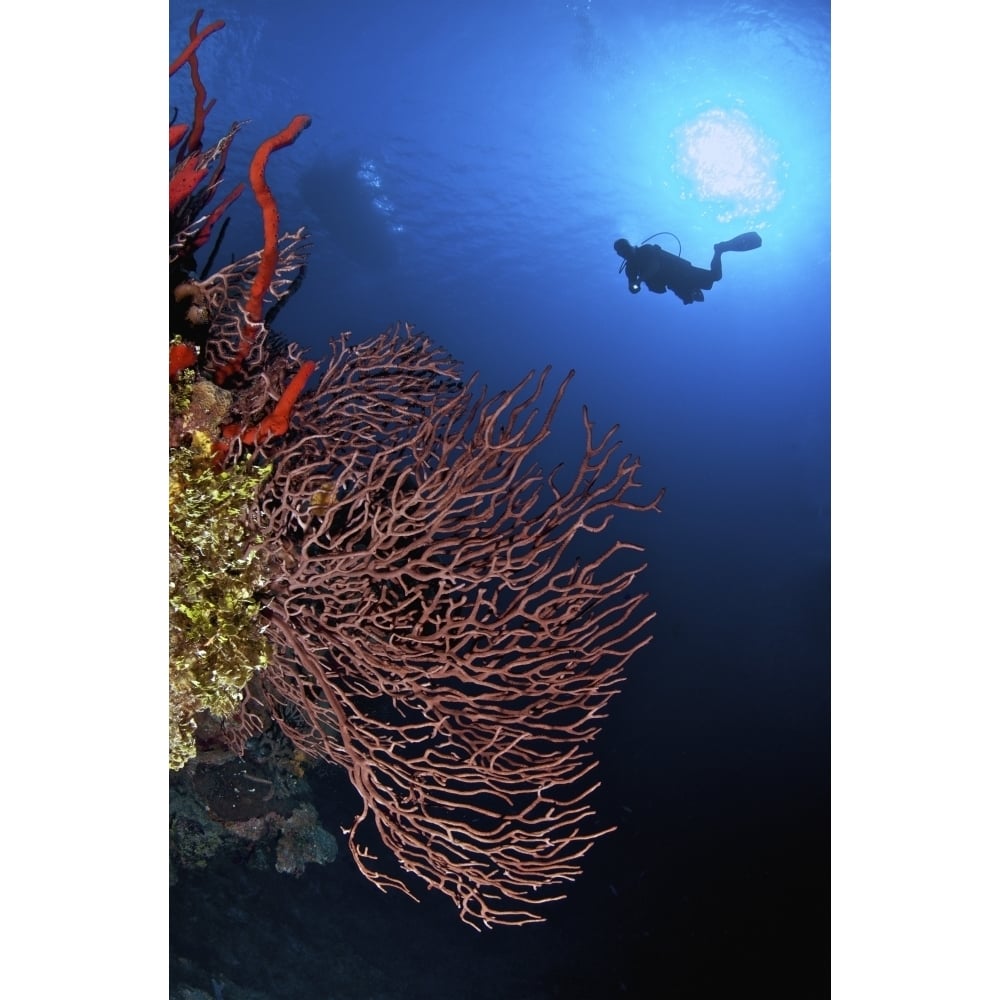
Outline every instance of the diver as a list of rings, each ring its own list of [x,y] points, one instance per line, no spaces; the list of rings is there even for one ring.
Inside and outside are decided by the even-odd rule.
[[[761,247],[762,241],[757,232],[748,232],[714,245],[714,252],[709,269],[696,267],[679,255],[681,248],[678,239],[678,254],[674,254],[646,241],[635,247],[622,237],[612,245],[623,261],[619,271],[624,269],[628,280],[629,291],[634,294],[640,292],[640,283],[645,282],[647,289],[655,293],[663,293],[669,288],[686,304],[704,301],[703,291],[711,289],[714,283],[722,279],[721,254],[731,251],[748,251]]]

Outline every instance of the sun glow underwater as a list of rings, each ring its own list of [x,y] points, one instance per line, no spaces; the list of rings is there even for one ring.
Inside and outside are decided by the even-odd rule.
[[[712,203],[719,222],[730,222],[736,219],[755,220],[776,208],[782,196],[776,175],[780,159],[775,145],[743,111],[714,109],[705,112],[678,128],[674,135],[676,150],[675,172],[693,184],[693,189],[680,196]]]

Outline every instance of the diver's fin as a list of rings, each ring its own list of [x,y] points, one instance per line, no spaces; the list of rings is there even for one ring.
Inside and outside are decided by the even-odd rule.
[[[719,253],[730,251],[747,251],[759,248],[762,244],[761,237],[755,232],[747,232],[722,243],[717,244],[715,248]]]

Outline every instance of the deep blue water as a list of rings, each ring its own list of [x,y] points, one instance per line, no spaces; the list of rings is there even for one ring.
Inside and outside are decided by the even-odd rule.
[[[661,513],[616,519],[614,532],[644,545],[655,641],[633,659],[600,743],[598,811],[620,829],[597,843],[565,902],[549,907],[546,925],[478,934],[459,922],[447,900],[385,897],[356,873],[348,856],[300,880],[233,872],[230,926],[215,920],[192,941],[178,916],[203,898],[183,882],[173,894],[173,951],[274,1000],[300,996],[281,971],[293,967],[315,984],[315,998],[580,998],[616,996],[819,997],[829,992],[830,330],[829,10],[825,4],[555,2],[303,2],[281,5],[248,0],[206,9],[202,22],[227,21],[199,50],[202,78],[218,102],[209,118],[207,137],[220,136],[234,119],[253,119],[238,136],[226,176],[242,178],[256,144],[302,112],[313,125],[267,169],[287,229],[308,225],[314,244],[307,280],[277,327],[320,359],[328,338],[347,328],[362,337],[403,319],[432,335],[496,392],[549,363],[557,377],[575,369],[546,458],[573,463],[581,452],[583,403],[601,429],[617,423],[626,449],[641,456],[649,493],[666,486]],[[714,243],[753,228],[764,238],[760,250],[723,257],[724,280],[689,307],[672,295],[629,294],[612,243],[670,230],[694,264],[707,267]],[[226,246],[238,256],[261,245],[259,215],[248,193],[235,208]],[[171,3],[170,52],[182,50],[194,8]],[[171,103],[190,116],[186,70],[171,83]],[[332,775],[328,794],[353,801]],[[672,236],[654,240],[674,252]]]

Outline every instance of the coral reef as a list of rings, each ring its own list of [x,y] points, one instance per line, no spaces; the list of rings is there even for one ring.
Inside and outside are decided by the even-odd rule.
[[[618,513],[656,510],[661,494],[639,500],[638,459],[620,452],[614,428],[600,436],[583,409],[582,455],[575,464],[545,472],[536,461],[573,373],[546,399],[547,369],[492,397],[437,344],[403,323],[363,342],[344,334],[330,342],[332,357],[321,365],[275,334],[268,324],[302,280],[308,248],[304,230],[282,234],[277,203],[264,177],[269,156],[300,136],[310,120],[301,114],[260,146],[251,163],[250,184],[264,221],[264,247],[210,274],[196,275],[195,258],[242,187],[211,209],[238,124],[209,151],[200,144],[208,108],[197,68],[197,48],[222,22],[198,31],[199,13],[190,28],[190,43],[171,68],[189,67],[196,94],[191,127],[170,127],[177,158],[171,177],[171,524],[174,607],[171,764],[197,751],[185,768],[192,794],[214,804],[206,812],[248,843],[275,842],[276,866],[293,873],[333,852],[306,803],[284,801],[271,777],[245,767],[255,742],[277,726],[301,755],[344,768],[362,802],[347,839],[356,864],[377,887],[414,895],[414,881],[446,894],[473,928],[539,922],[541,904],[560,898],[595,839],[606,833],[588,803],[597,762],[589,751],[630,658],[652,638],[635,583],[644,566],[633,561],[638,545],[614,540],[599,555],[584,556]]]

